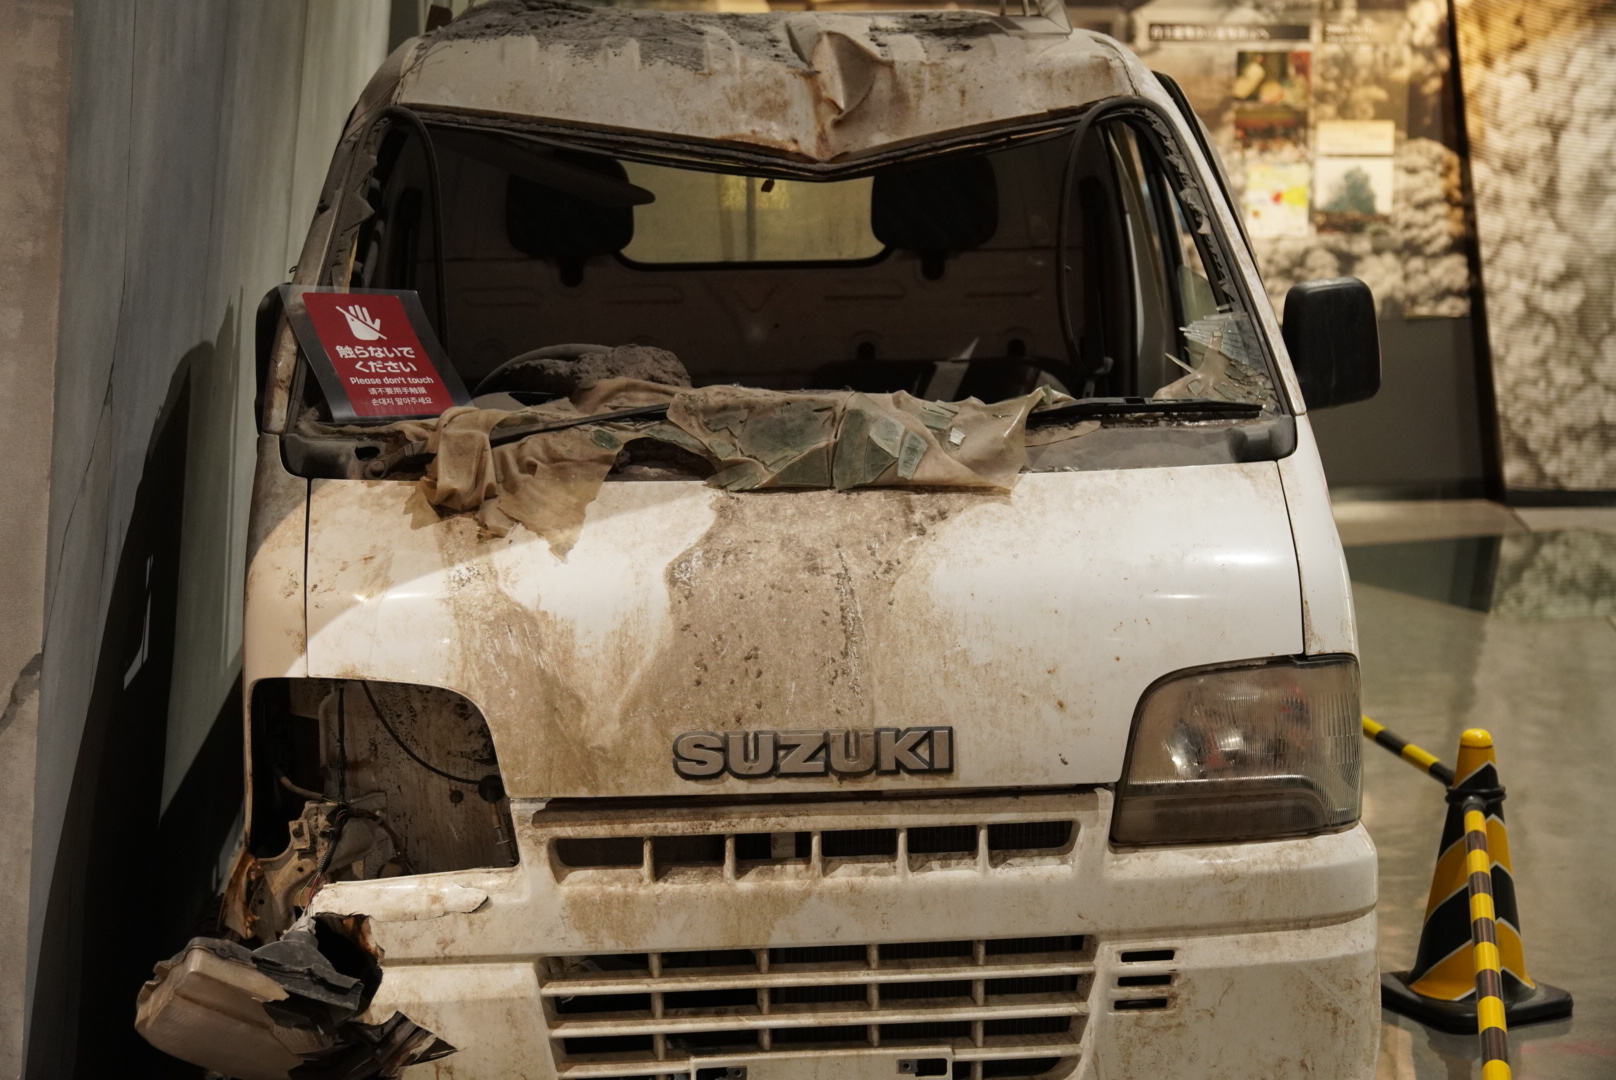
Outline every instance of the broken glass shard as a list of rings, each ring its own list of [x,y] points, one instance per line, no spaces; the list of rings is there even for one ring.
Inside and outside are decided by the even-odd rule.
[[[917,433],[905,430],[898,455],[898,475],[904,479],[912,479],[927,449],[926,440]]]

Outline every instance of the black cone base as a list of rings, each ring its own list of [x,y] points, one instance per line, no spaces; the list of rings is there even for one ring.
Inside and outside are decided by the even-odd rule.
[[[1458,1034],[1475,1034],[1477,1030],[1475,998],[1454,1002],[1443,1001],[1418,995],[1404,982],[1408,972],[1383,972],[1381,976],[1381,997],[1383,1008],[1409,1017],[1438,1030]],[[1506,1021],[1509,1028],[1566,1017],[1572,1014],[1573,1003],[1570,992],[1539,982],[1531,995],[1506,1005]]]

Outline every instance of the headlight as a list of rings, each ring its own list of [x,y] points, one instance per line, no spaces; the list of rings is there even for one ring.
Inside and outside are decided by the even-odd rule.
[[[1113,820],[1112,840],[1125,845],[1248,840],[1306,834],[1349,825],[1358,819],[1360,803],[1360,687],[1357,661],[1349,656],[1299,660],[1291,659],[1191,672],[1167,677],[1147,690],[1140,704]]]

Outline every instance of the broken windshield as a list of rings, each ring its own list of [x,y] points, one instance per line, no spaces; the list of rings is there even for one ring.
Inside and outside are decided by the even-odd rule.
[[[828,180],[749,175],[625,148],[620,157],[500,130],[432,126],[433,175],[421,128],[382,126],[366,197],[369,212],[355,239],[348,287],[415,290],[477,407],[508,413],[562,403],[564,414],[512,417],[513,430],[589,414],[578,395],[618,378],[662,390],[609,397],[614,408],[668,404],[672,391],[727,388],[793,398],[837,393],[836,417],[860,412],[845,395],[877,397],[897,417],[903,402],[1024,402],[1025,468],[1047,470],[1211,463],[1289,452],[1295,429],[1258,430],[1284,420],[1263,343],[1239,295],[1201,188],[1164,123],[1142,111],[1092,124],[1074,154],[1072,130],[864,170],[864,174]],[[721,475],[738,464],[688,426],[686,444],[660,456],[661,475]],[[304,380],[305,425],[327,415],[312,380]],[[772,485],[776,461],[759,476],[728,474],[732,483]],[[612,474],[635,473],[629,439]],[[412,456],[389,444],[384,461],[396,464]]]
[[[501,365],[530,351],[575,343],[649,346],[673,352],[695,386],[729,383],[779,390],[828,389],[908,393],[941,400],[1002,400],[1044,386],[1078,397],[1105,396],[1188,396],[1273,403],[1273,386],[1249,319],[1228,286],[1199,190],[1157,132],[1120,120],[1093,125],[1079,154],[1070,153],[1071,132],[984,152],[964,152],[876,169],[848,179],[792,179],[704,169],[689,160],[631,160],[492,130],[432,127],[443,217],[446,338],[459,376],[476,392],[522,392],[517,379],[486,380]],[[359,233],[350,285],[418,291],[437,322],[436,237],[428,204],[434,194],[419,136],[401,125],[381,138],[368,199],[373,214]],[[1209,364],[1235,371],[1179,382]]]

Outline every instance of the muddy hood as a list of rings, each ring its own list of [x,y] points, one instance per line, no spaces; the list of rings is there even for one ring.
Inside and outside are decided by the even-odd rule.
[[[440,519],[400,482],[316,481],[311,488],[307,568],[308,674],[440,685],[464,694],[486,714],[508,791],[517,798],[816,792],[824,790],[962,788],[1109,783],[1120,777],[1134,706],[1152,680],[1185,667],[1302,651],[1302,610],[1294,546],[1276,465],[1260,464],[1024,475],[1012,495],[892,490],[725,493],[695,482],[608,482],[565,562],[524,530],[491,538],[468,515]]]

